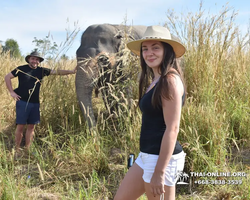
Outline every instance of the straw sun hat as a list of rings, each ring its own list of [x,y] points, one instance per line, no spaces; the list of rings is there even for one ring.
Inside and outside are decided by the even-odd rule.
[[[39,58],[41,64],[41,62],[45,59],[41,57],[39,53],[40,52],[34,51],[32,53],[31,52],[29,56],[28,54],[25,58],[25,60],[28,64],[29,62],[29,58],[31,57],[35,57]]]
[[[127,47],[134,53],[139,56],[140,55],[141,47],[142,42],[146,41],[153,40],[159,41],[167,43],[172,46],[177,58],[182,56],[185,52],[185,48],[181,43],[177,41],[172,38],[170,33],[168,29],[164,27],[160,26],[148,26],[144,34],[141,39],[129,42],[128,44],[127,42]]]

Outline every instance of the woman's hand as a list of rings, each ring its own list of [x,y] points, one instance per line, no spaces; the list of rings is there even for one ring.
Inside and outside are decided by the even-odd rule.
[[[159,172],[155,171],[153,174],[153,175],[150,182],[151,190],[151,191],[154,196],[161,195],[163,193],[165,193],[164,187],[165,179],[165,173],[163,172]]]

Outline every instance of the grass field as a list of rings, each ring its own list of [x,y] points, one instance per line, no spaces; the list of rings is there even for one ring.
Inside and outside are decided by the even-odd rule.
[[[250,141],[250,103],[249,99],[250,89],[250,57],[249,34],[243,35],[235,24],[236,12],[225,7],[218,15],[206,17],[202,10],[185,15],[179,15],[169,12],[166,20],[166,24],[174,34],[182,38],[187,50],[183,63],[188,95],[186,104],[183,108],[180,131],[178,138],[187,154],[185,167],[185,171],[189,176],[189,186],[178,186],[177,199],[228,199],[250,199]],[[24,60],[10,58],[8,54],[0,54],[0,74],[1,78],[0,85],[0,195],[0,200],[19,199],[84,199],[91,200],[112,199],[114,194],[127,170],[127,157],[130,152],[139,154],[139,141],[141,114],[137,108],[130,109],[126,101],[119,102],[119,107],[113,117],[108,114],[100,97],[93,97],[94,107],[97,118],[97,130],[89,131],[80,112],[75,91],[75,75],[61,76],[50,76],[43,81],[41,91],[41,123],[35,129],[35,139],[29,154],[25,154],[23,158],[18,160],[14,160],[15,103],[10,96],[5,85],[4,76],[17,66],[24,64]],[[244,172],[247,176],[217,177],[191,177],[190,172],[232,172]],[[67,69],[73,69],[76,65],[76,60],[62,60],[49,63],[50,68]],[[224,184],[225,180],[242,180],[242,184]],[[133,89],[138,87],[136,79],[126,81]],[[132,67],[138,63],[136,58],[131,58],[126,67]],[[137,90],[135,89],[132,103],[136,105]],[[215,184],[206,184],[207,180],[214,181]],[[13,87],[17,86],[17,80],[13,80]]]

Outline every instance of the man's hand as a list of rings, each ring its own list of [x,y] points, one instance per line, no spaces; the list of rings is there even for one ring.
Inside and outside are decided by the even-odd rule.
[[[15,99],[13,100],[19,101],[21,98],[21,96],[17,95],[14,91],[9,94]]]

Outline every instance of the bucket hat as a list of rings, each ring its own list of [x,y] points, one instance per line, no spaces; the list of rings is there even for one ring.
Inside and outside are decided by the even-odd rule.
[[[172,37],[168,29],[164,27],[160,26],[148,26],[146,30],[141,39],[129,42],[128,44],[127,42],[127,47],[134,53],[139,56],[140,56],[141,46],[142,42],[146,41],[153,40],[159,41],[167,43],[172,46],[177,58],[182,56],[185,52],[185,47],[179,42],[172,38]]]
[[[41,62],[45,59],[41,57],[39,53],[40,52],[34,51],[32,53],[31,52],[29,56],[28,54],[25,58],[25,60],[28,64],[29,62],[29,58],[31,57],[35,57],[39,58],[41,64]]]

